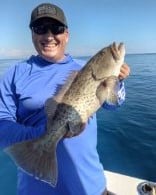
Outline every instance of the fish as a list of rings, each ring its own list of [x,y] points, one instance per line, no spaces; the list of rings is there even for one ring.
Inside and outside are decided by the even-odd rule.
[[[119,43],[113,42],[113,43],[97,52],[86,64],[80,71],[72,72],[65,83],[56,95],[47,99],[44,106],[47,119],[47,126],[45,135],[44,135],[39,138],[32,141],[26,141],[14,144],[4,150],[10,156],[17,166],[30,175],[42,181],[47,183],[53,187],[56,187],[58,180],[58,176],[59,166],[58,168],[56,149],[60,140],[64,139],[65,136],[69,138],[72,137],[77,136],[85,130],[85,126],[90,118],[101,106],[106,101],[117,105],[118,98],[117,93],[117,87],[119,83],[118,77],[120,72],[121,67],[124,62],[125,52],[125,47],[124,43]]]

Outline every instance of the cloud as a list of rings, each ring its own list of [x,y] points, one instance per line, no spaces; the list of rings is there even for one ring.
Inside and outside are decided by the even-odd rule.
[[[12,49],[0,48],[0,59],[6,59],[10,58],[8,59],[12,58],[10,59],[24,58],[31,55],[35,53],[34,49],[26,50],[28,49]]]

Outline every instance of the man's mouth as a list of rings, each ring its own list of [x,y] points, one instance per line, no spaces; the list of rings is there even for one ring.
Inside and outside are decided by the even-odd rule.
[[[56,43],[41,43],[44,48],[48,49],[52,49],[57,47],[59,45]]]

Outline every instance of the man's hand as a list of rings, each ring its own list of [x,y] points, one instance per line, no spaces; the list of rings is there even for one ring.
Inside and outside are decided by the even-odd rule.
[[[121,67],[119,75],[119,80],[122,80],[128,77],[130,73],[130,68],[125,62]]]

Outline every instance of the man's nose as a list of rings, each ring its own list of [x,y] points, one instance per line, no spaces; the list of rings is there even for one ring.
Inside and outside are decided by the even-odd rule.
[[[45,36],[48,36],[46,37],[51,38],[52,37],[53,39],[54,35],[49,28],[45,34]]]

